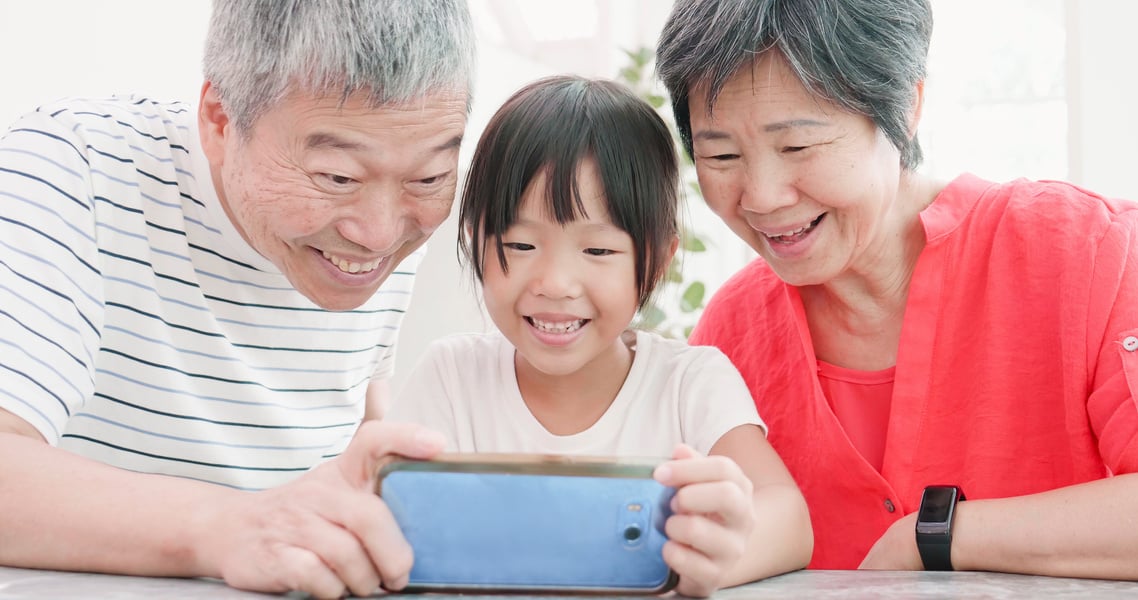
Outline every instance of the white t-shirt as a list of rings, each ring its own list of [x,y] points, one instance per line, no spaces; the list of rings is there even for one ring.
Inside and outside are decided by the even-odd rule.
[[[388,411],[387,419],[420,423],[445,433],[448,452],[514,452],[606,456],[670,457],[677,443],[686,443],[705,455],[726,431],[748,423],[763,426],[744,381],[730,361],[717,348],[692,346],[645,332],[636,332],[635,356],[628,377],[608,410],[590,428],[572,435],[551,434],[531,413],[520,394],[515,373],[514,348],[500,333],[452,335],[433,342]]]

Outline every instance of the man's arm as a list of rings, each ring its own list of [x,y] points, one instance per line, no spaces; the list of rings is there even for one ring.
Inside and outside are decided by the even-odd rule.
[[[388,379],[373,379],[369,384],[366,391],[364,421],[381,419],[386,413],[387,407],[390,406],[391,395],[390,382]]]
[[[345,591],[368,596],[380,585],[399,590],[406,582],[412,559],[411,551],[385,505],[373,492],[376,465],[390,453],[428,459],[444,445],[438,435],[407,424],[364,423],[342,455],[321,465],[291,483],[261,492],[244,492],[185,479],[124,471],[49,446],[25,423],[7,411],[0,415],[0,565],[141,575],[218,577],[237,588],[274,592],[300,590],[322,597],[340,597]]]

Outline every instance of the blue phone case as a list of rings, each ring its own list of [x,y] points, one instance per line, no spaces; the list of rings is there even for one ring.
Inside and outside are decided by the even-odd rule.
[[[672,589],[678,579],[662,559],[663,527],[674,491],[650,478],[655,464],[590,459],[519,455],[445,455],[433,461],[396,461],[383,467],[377,488],[414,550],[414,562],[407,591],[539,591],[656,594]]]

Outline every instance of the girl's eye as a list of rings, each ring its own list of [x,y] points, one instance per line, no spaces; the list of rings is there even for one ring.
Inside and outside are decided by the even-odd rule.
[[[584,252],[592,256],[605,256],[609,255],[614,254],[614,251],[610,249],[598,248],[587,248]]]
[[[503,247],[513,250],[520,251],[524,251],[533,250],[534,246],[530,244],[518,242],[503,242]]]

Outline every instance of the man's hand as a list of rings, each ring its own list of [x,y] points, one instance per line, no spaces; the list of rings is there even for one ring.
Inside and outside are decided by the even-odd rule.
[[[753,485],[736,463],[724,456],[702,456],[686,445],[680,445],[674,453],[672,460],[656,468],[655,478],[662,484],[678,488],[672,503],[673,514],[664,525],[669,539],[663,550],[664,561],[681,577],[676,591],[685,596],[706,597],[721,587],[725,577],[743,554],[749,534],[754,525]]]
[[[923,570],[924,566],[916,544],[915,530],[917,513],[913,512],[894,522],[876,542],[867,554],[859,567],[860,569],[881,570]]]
[[[393,455],[428,459],[442,450],[445,442],[439,434],[413,425],[369,421],[363,423],[343,455],[317,467],[290,484],[257,493],[234,494],[231,501],[207,510],[202,545],[211,555],[198,557],[207,562],[233,587],[270,592],[298,590],[323,598],[339,598],[347,592],[360,596],[372,595],[380,586],[395,591],[405,586],[413,561],[412,551],[386,506],[374,492],[375,477],[380,464]]]

